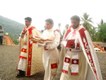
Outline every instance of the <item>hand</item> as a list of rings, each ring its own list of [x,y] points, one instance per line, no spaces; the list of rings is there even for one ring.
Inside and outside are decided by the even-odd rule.
[[[39,43],[44,44],[44,41],[40,40]]]
[[[31,37],[31,40],[34,42],[38,42],[39,40],[39,38],[35,38]]]
[[[44,41],[40,38],[35,38],[31,37],[31,40],[34,42],[42,43],[43,45]]]
[[[24,33],[24,35],[27,31],[25,28],[22,33]]]
[[[22,33],[21,38],[24,38],[24,34],[23,35]]]

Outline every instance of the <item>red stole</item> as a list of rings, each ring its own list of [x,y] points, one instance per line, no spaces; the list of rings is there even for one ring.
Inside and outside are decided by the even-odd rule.
[[[31,66],[32,54],[32,46],[31,37],[30,37],[32,34],[32,30],[36,27],[32,27],[28,29],[29,36],[28,39],[28,57],[27,61],[28,59],[27,70],[26,75],[29,76],[31,75]]]
[[[85,29],[83,28],[82,27],[79,31],[79,36],[80,38],[78,39],[81,39],[80,43],[82,48],[84,48],[83,51],[84,54],[88,63],[91,68],[91,70],[92,70],[94,75],[96,79],[97,80],[99,80],[99,78],[97,74],[96,63],[95,65],[94,60],[91,52],[90,49],[88,42],[87,37],[85,33]],[[68,34],[70,33],[71,29],[68,29],[65,35],[63,40],[65,40]],[[68,41],[67,46],[67,47],[71,47],[69,46],[74,44],[74,42],[72,41]],[[78,62],[77,60],[78,64],[80,63]],[[81,43],[82,43],[82,44],[81,45]],[[85,52],[84,53],[84,51],[85,51]],[[64,62],[65,62],[65,61],[64,60]],[[98,64],[97,63],[97,65],[98,65]],[[67,66],[68,66],[68,65],[67,64]],[[63,65],[63,67],[64,67],[64,66]],[[63,70],[63,72],[64,72],[64,71]]]
[[[87,59],[88,57],[88,62],[91,67],[91,69],[92,69],[94,74],[96,78],[96,80],[100,80],[98,78],[96,69],[93,58],[91,54],[91,53],[88,43],[85,32],[84,33],[85,29],[83,28],[79,30],[79,32],[83,45],[84,49],[86,53]]]
[[[71,31],[71,27],[70,27],[65,34],[63,38],[63,41]]]

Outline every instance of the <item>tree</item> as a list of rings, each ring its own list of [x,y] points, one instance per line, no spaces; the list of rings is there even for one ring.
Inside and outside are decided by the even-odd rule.
[[[98,26],[98,39],[99,41],[106,42],[106,23],[102,22],[104,21],[102,19],[100,23]]]
[[[95,39],[95,32],[96,34],[95,28],[92,24],[93,22],[92,21],[92,17],[91,19],[87,13],[84,13],[82,19],[81,17],[83,24],[82,22],[83,25],[87,30],[90,34],[91,37],[94,42]]]

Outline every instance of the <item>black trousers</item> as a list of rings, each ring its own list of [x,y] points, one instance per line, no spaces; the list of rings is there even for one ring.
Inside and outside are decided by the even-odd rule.
[[[3,43],[3,36],[0,36],[0,45],[4,44]]]

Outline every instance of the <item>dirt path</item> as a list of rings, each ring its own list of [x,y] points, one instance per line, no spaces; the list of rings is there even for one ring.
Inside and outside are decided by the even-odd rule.
[[[19,52],[19,47],[17,46],[0,46],[0,80],[43,80],[43,72],[37,74],[33,76],[28,78],[24,78],[18,79],[14,76],[16,76],[16,69],[18,60]]]
[[[16,76],[16,68],[18,60],[19,51],[17,50],[19,50],[18,46],[0,46],[0,79],[3,80],[43,80],[43,78],[44,72],[41,72],[31,77],[27,78],[28,77],[24,78],[18,79],[14,76]],[[103,80],[106,80],[106,55],[104,52],[103,54],[101,53],[102,54],[98,53],[97,52],[99,60],[101,69],[102,69]]]

